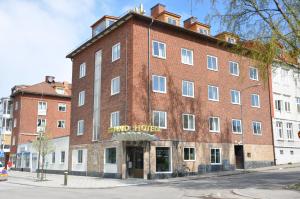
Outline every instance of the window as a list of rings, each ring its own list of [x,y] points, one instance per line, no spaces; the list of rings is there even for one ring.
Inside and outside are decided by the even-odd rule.
[[[184,148],[184,160],[187,161],[195,161],[195,148]]]
[[[250,75],[250,79],[253,80],[257,80],[258,82],[258,69],[253,67],[250,67],[250,71],[249,69]]]
[[[85,103],[85,91],[81,91],[80,93],[79,91],[78,105],[79,106],[83,106]]]
[[[66,104],[62,103],[59,103],[58,106],[58,111],[62,112],[66,112]]]
[[[64,88],[56,87],[58,88],[55,88],[57,94],[61,94],[61,95],[65,94],[65,92]]]
[[[211,151],[211,159],[210,157],[211,161],[211,164],[221,164],[221,149],[217,148],[212,148]]]
[[[154,57],[162,58],[165,59],[166,57],[166,44],[161,42],[155,41],[153,41],[152,44],[152,48],[153,52],[152,52]]]
[[[52,152],[52,164],[56,163],[55,162],[55,152]]]
[[[77,163],[79,164],[83,163],[83,150],[78,150],[77,153]]]
[[[207,66],[209,70],[219,71],[218,70],[218,64],[217,57],[212,56],[208,55],[207,58]]]
[[[282,110],[282,100],[275,100],[275,110],[280,111]]]
[[[16,101],[15,104],[15,110],[18,110],[18,101]]]
[[[208,85],[208,99],[212,101],[219,101],[219,92],[218,87],[214,86]]]
[[[84,77],[86,74],[86,63],[82,63],[80,66],[79,77],[80,78]]]
[[[16,118],[14,118],[13,126],[15,129],[17,125],[17,121]]]
[[[209,117],[209,131],[212,132],[220,132],[220,118],[218,117]]]
[[[65,128],[65,121],[64,120],[61,120],[57,121],[57,128]]]
[[[300,97],[296,97],[296,98],[297,112],[300,113]]]
[[[283,155],[284,153],[284,151],[282,150],[280,150],[280,154]]]
[[[289,73],[289,71],[290,70],[281,68],[281,80],[286,81],[288,77]]]
[[[156,172],[171,172],[171,161],[170,148],[168,147],[156,147]]]
[[[290,102],[287,102],[286,100],[285,105],[285,111],[287,112],[291,112],[290,107]]]
[[[120,59],[120,43],[115,44],[112,48],[112,62],[116,61],[116,60]]]
[[[290,152],[290,155],[294,155],[294,151],[292,149]]]
[[[186,97],[194,97],[194,82],[190,81],[183,80],[182,83],[182,95]]]
[[[209,34],[208,30],[203,28],[199,28],[199,33],[206,35],[210,35]]]
[[[120,91],[120,77],[115,77],[117,78],[113,78],[111,81],[111,95],[114,95],[119,93]]]
[[[293,124],[291,123],[286,123],[287,131],[286,129],[287,133],[287,139],[289,140],[293,140],[294,139],[293,132]]]
[[[46,119],[40,118],[38,118],[37,123],[37,132],[45,132],[46,124]]]
[[[79,120],[77,124],[77,135],[83,135],[84,131],[84,120]]]
[[[120,112],[118,111],[116,112],[112,112],[111,115],[110,127],[111,127],[119,126],[120,124],[119,118],[120,120],[119,115]]]
[[[105,151],[105,163],[108,164],[116,164],[116,148],[106,148]]]
[[[181,49],[181,61],[183,64],[192,65],[193,65],[193,51],[191,50],[186,49],[182,48]]]
[[[241,120],[236,119],[232,119],[232,132],[235,133],[241,134],[242,132],[242,124]]]
[[[227,41],[232,44],[236,44],[236,39],[231,37],[229,37],[228,36]]]
[[[41,101],[39,101],[38,104],[38,115],[46,115],[47,109],[47,102]]]
[[[153,92],[164,93],[166,93],[166,77],[156,75],[152,75],[152,86]]]
[[[259,95],[255,94],[251,94],[251,105],[252,107],[256,107],[259,108],[260,106],[260,102]]]
[[[239,76],[239,64],[236,62],[229,61],[231,62],[229,62],[230,74],[231,74],[235,76]]]
[[[168,23],[174,25],[176,25],[176,19],[169,17],[168,18]]]
[[[231,90],[231,103],[234,104],[240,104],[240,91],[235,90]]]
[[[278,121],[276,121],[276,132],[279,139],[283,139],[283,126],[282,122]]]
[[[253,121],[252,124],[253,134],[256,135],[262,135],[262,131],[261,122]]]
[[[65,162],[65,151],[61,151],[60,162],[63,163]]]
[[[195,131],[195,115],[189,114],[183,114],[183,130],[194,131]]]
[[[153,111],[153,125],[165,129],[167,128],[167,113],[162,111]]]

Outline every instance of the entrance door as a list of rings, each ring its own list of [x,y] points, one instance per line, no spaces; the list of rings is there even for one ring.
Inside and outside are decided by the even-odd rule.
[[[143,148],[141,147],[128,147],[126,148],[127,154],[127,168],[128,176],[132,178],[143,178],[143,166],[144,162],[143,157]]]
[[[243,146],[239,145],[235,145],[237,146],[234,146],[235,153],[236,167],[238,169],[243,169],[244,167],[244,157],[243,150]]]

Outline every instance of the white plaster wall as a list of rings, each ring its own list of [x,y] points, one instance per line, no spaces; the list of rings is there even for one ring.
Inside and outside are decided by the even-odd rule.
[[[76,149],[72,150],[72,171],[87,171],[87,149],[85,148],[79,148],[81,149]],[[78,150],[82,150],[83,152],[82,163],[78,163]]]

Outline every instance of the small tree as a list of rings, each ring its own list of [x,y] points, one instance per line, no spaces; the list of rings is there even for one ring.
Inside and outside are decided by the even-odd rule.
[[[39,158],[40,156],[42,161],[41,168],[41,172],[39,171],[37,171],[41,173],[40,178],[40,180],[44,180],[44,171],[45,159],[47,155],[53,152],[55,148],[54,147],[48,136],[43,133],[39,133],[39,135],[37,139],[31,144],[33,144],[33,148],[39,153]],[[40,159],[39,160],[40,162]]]

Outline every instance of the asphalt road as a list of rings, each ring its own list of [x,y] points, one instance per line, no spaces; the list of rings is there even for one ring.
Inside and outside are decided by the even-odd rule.
[[[76,189],[54,188],[34,187],[12,184],[8,182],[0,182],[0,199],[72,199],[76,198],[83,199],[118,199],[122,198],[139,199],[172,199],[191,199],[195,198],[202,199],[218,199],[216,198],[231,199],[237,198],[246,199],[253,198],[257,199],[261,198],[284,199],[300,199],[300,192],[286,189],[287,185],[296,183],[300,183],[300,167],[280,170],[276,170],[231,176],[215,177],[207,179],[185,181],[168,184],[157,184],[137,186],[124,187],[104,189]]]

